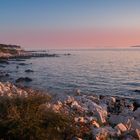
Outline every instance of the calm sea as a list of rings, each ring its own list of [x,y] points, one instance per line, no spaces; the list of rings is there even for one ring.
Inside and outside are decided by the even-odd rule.
[[[82,50],[69,50],[49,51],[54,52],[59,54],[70,53],[72,54],[68,56],[60,55],[60,57],[40,58],[33,58],[26,61],[22,63],[25,63],[29,65],[21,66],[17,69],[17,64],[22,62],[11,62],[11,64],[5,68],[9,71],[11,80],[12,81],[20,77],[29,77],[33,79],[33,81],[24,85],[41,89],[60,94],[63,93],[67,94],[67,93],[79,88],[82,92],[87,94],[90,93],[96,94],[132,96],[136,98],[140,98],[140,92],[135,92],[135,90],[140,90],[140,48],[135,49],[104,49]],[[25,73],[25,69],[31,69],[35,71],[32,73]]]

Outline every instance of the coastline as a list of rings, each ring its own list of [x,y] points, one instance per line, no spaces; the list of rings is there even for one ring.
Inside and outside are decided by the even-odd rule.
[[[133,98],[121,96],[102,95],[88,94],[81,93],[80,90],[73,91],[72,93],[69,93],[62,98],[62,94],[58,96],[54,94],[50,94],[46,92],[24,87],[24,86],[20,87],[20,82],[30,82],[33,80],[28,77],[19,77],[14,83],[19,83],[18,86],[8,82],[1,82],[1,79],[6,78],[8,79],[9,75],[6,71],[0,71],[0,100],[3,104],[5,97],[9,101],[14,100],[18,98],[22,101],[24,98],[24,102],[31,101],[33,104],[40,99],[44,98],[48,99],[44,101],[39,103],[37,107],[37,110],[41,108],[41,114],[47,111],[47,113],[51,111],[53,114],[48,121],[52,121],[53,123],[52,118],[59,114],[60,116],[54,121],[58,122],[64,120],[65,116],[69,121],[69,126],[65,126],[62,128],[60,127],[62,122],[59,125],[57,133],[63,137],[64,133],[67,137],[66,140],[86,140],[84,139],[93,140],[106,140],[110,139],[114,140],[118,139],[127,140],[125,139],[134,140],[140,139],[140,118],[139,120],[140,112],[140,99]],[[15,54],[11,56],[8,51],[8,53],[4,54],[0,57],[0,66],[9,65],[10,59],[14,59],[14,61],[19,61],[17,68],[18,69],[18,65],[22,66],[27,65],[24,61],[32,56],[27,54],[19,55]],[[28,69],[24,72],[30,73],[35,72],[31,69]],[[40,57],[49,57],[51,56],[56,57],[56,55],[48,55],[42,56]],[[63,135],[60,133],[62,129],[64,129]],[[56,129],[52,125],[50,129]],[[73,129],[70,133],[66,128],[70,130]],[[32,97],[36,99],[32,101]],[[70,55],[69,53],[64,55]],[[137,92],[139,93],[139,89]],[[31,120],[33,116],[32,114]],[[71,118],[70,120],[67,118]],[[21,116],[22,119],[22,113]],[[49,102],[48,100],[49,97]],[[30,105],[29,108],[30,110]]]

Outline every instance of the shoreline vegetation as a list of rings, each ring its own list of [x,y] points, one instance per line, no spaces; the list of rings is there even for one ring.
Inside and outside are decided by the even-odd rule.
[[[46,93],[28,88],[22,87],[17,87],[9,82],[5,83],[0,83],[0,139],[21,139],[26,140],[30,139],[43,140],[43,139],[50,140],[108,140],[127,140],[125,139],[134,140],[140,140],[140,100],[136,99],[130,99],[118,97],[108,96],[87,95],[81,94],[79,90],[75,91],[72,96],[66,96],[66,98],[62,100],[53,100],[54,97]]]
[[[140,99],[136,99],[103,95],[87,95],[80,92],[80,90],[77,90],[70,95],[66,95],[62,100],[48,93],[41,91],[15,85],[9,82],[0,82],[0,139],[7,140],[72,140],[128,140],[140,140]],[[9,63],[9,59],[13,59],[13,58],[17,61],[24,61],[24,59],[32,57],[28,55],[33,53],[23,50],[20,46],[12,45],[8,45],[0,44],[0,67],[4,66]],[[25,77],[20,77],[16,82],[31,82],[32,79]],[[0,71],[0,78],[3,76],[8,78],[8,73]],[[18,63],[22,66],[27,64],[22,62]],[[25,72],[32,72],[34,71],[29,69]],[[48,57],[47,55],[44,57]],[[136,92],[140,92],[139,90]],[[21,56],[23,57],[16,57]]]

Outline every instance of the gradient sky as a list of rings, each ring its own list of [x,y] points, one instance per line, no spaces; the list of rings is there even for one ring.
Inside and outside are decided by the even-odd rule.
[[[0,43],[13,44],[18,44],[26,48],[81,48],[104,47],[125,47],[140,44],[140,0],[0,0]]]

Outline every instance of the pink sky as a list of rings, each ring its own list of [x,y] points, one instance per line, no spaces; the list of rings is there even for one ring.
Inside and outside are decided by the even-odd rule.
[[[118,29],[106,30],[90,29],[92,30],[53,30],[55,31],[49,30],[43,30],[33,31],[29,30],[12,32],[5,32],[1,35],[0,33],[0,36],[1,42],[11,44],[18,44],[26,48],[30,47],[31,48],[79,48],[85,48],[102,47],[106,46],[111,47],[127,47],[140,44],[140,31],[136,30],[122,30]]]
[[[63,0],[12,0],[2,0],[0,6],[0,43],[11,44],[18,44],[25,48],[35,48],[39,49],[44,48],[48,49],[53,48],[82,48],[105,47],[127,47],[140,44],[140,0],[88,0],[90,1],[82,0],[69,0],[71,1]]]

